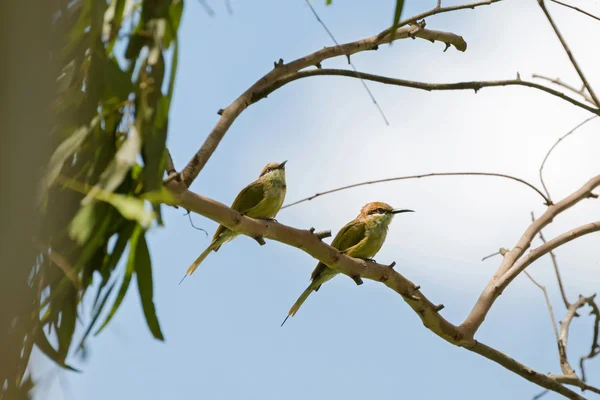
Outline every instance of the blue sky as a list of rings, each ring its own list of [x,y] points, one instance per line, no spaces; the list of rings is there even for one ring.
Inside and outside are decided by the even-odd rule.
[[[66,373],[41,360],[34,372],[42,378],[36,398],[93,400],[110,398],[181,399],[364,399],[433,398],[481,399],[530,398],[541,389],[478,355],[447,344],[427,330],[400,297],[380,284],[370,281],[359,287],[341,275],[310,297],[296,317],[279,327],[288,310],[307,284],[316,261],[301,251],[272,241],[260,248],[253,240],[242,236],[210,256],[191,278],[177,285],[186,268],[209,242],[203,233],[193,229],[181,210],[164,208],[166,227],[148,233],[154,266],[155,302],[166,342],[154,341],[145,324],[136,288],[132,288],[110,326],[90,342],[87,362],[74,361],[85,373]],[[287,160],[288,202],[337,186],[376,178],[444,171],[483,171],[513,174],[537,184],[539,164],[555,140],[589,115],[548,95],[523,88],[484,89],[480,91],[432,93],[369,83],[391,123],[387,128],[358,80],[338,77],[316,77],[292,83],[247,110],[232,127],[191,189],[229,205],[244,185],[255,179],[266,162]],[[382,201],[417,212],[396,216],[378,262],[397,261],[397,269],[420,286],[430,300],[447,305],[442,314],[453,323],[461,323],[499,264],[498,257],[481,263],[481,257],[515,243],[528,224],[530,210],[540,214],[544,208],[536,194],[517,183],[491,178],[435,178],[356,188],[281,211],[277,220],[296,227],[339,230],[368,201]],[[178,169],[188,161],[218,119],[217,109],[224,108],[282,57],[286,62],[332,43],[303,1],[232,1],[234,14],[229,16],[222,1],[209,1],[217,16],[209,18],[199,2],[187,0],[180,34],[181,52],[168,144]],[[535,1],[509,0],[498,5],[427,19],[428,28],[461,34],[469,44],[465,53],[420,40],[406,40],[352,58],[358,70],[429,82],[513,78],[518,71],[525,78],[536,72],[577,84],[577,78]],[[503,293],[476,337],[541,372],[560,372],[552,329],[541,292],[522,275]],[[546,166],[547,182],[556,200],[572,192],[598,171],[599,121],[593,121],[557,149]],[[330,8],[317,1],[314,5],[340,43],[376,34],[390,23],[395,0],[373,2],[336,0]],[[558,256],[570,298],[600,290],[597,233],[560,248]],[[600,57],[590,50],[600,26],[555,6],[550,8],[590,80],[600,89]],[[599,202],[587,201],[559,218],[544,231],[548,238],[600,217]],[[591,342],[591,320],[575,320],[569,339],[570,360],[574,367]],[[565,316],[548,259],[542,259],[528,270],[549,289],[558,321]],[[405,16],[433,7],[436,1],[406,1]],[[600,385],[600,360],[588,363],[589,381]],[[195,224],[213,232],[217,224],[195,215]],[[324,67],[348,68],[344,59],[325,61]],[[589,11],[600,14],[599,2],[585,2]]]

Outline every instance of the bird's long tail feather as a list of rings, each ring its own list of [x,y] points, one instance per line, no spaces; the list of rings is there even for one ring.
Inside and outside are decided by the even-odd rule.
[[[288,313],[288,315],[282,323],[281,325],[282,327],[290,316],[294,317],[293,316],[297,313],[299,309],[309,296],[315,289],[321,285],[321,282],[316,282],[314,280],[300,296],[291,308]]]
[[[217,239],[210,244],[197,258],[187,269],[185,274],[180,283],[188,276],[193,274],[193,273],[209,254],[212,251],[219,248],[222,244],[222,240]]]

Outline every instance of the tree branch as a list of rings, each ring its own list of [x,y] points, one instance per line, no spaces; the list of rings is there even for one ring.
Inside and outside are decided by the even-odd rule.
[[[588,16],[592,18],[600,21],[600,18],[592,14],[574,6],[561,2],[557,0],[550,0],[555,3],[571,9],[575,10]]]
[[[524,378],[529,381],[547,389],[558,393],[570,399],[586,400],[585,398],[567,388],[560,384],[557,380],[550,376],[542,374],[530,368],[507,356],[503,353],[480,342],[477,342],[475,346],[469,349],[471,351],[481,355],[501,365],[507,369]]]
[[[518,260],[531,245],[533,238],[558,215],[576,204],[585,198],[594,197],[592,191],[600,185],[600,174],[590,180],[579,189],[556,204],[549,206],[544,214],[533,222],[522,235],[515,247],[506,253],[500,266],[480,296],[470,314],[460,326],[471,337],[475,334],[495,301],[500,295],[505,287],[526,267],[538,258],[562,244],[574,239],[571,235],[580,236],[598,230],[600,223],[589,224],[556,238],[539,247],[522,260],[519,264],[515,264]]]
[[[273,221],[256,220],[242,215],[222,204],[189,191],[182,182],[173,181],[167,185],[175,196],[177,204],[223,225],[232,230],[250,237],[265,237],[298,248],[334,269],[348,276],[356,276],[381,282],[400,295],[419,317],[426,328],[451,344],[464,347],[469,350],[495,362],[524,378],[543,387],[573,399],[584,399],[581,396],[560,384],[555,379],[535,371],[501,352],[471,338],[466,339],[460,328],[450,323],[439,314],[442,305],[436,305],[426,298],[415,284],[393,269],[394,264],[384,265],[348,257],[320,240],[311,230],[302,230],[283,225]]]
[[[580,366],[582,374],[582,380],[585,384],[586,380],[586,376],[585,373],[584,362],[586,359],[590,359],[594,357],[600,353],[599,331],[600,319],[600,311],[594,300],[588,303],[592,308],[590,315],[595,315],[595,319],[593,336],[592,340],[591,349],[589,353],[585,355],[580,358]]]
[[[375,36],[337,46],[327,47],[286,64],[281,59],[275,64],[273,69],[256,82],[232,103],[224,109],[219,111],[221,117],[208,136],[201,147],[181,172],[181,179],[189,187],[215,150],[229,128],[238,116],[250,105],[261,99],[263,96],[255,97],[257,92],[264,92],[264,88],[271,85],[278,80],[286,77],[308,67],[321,65],[324,60],[340,56],[348,57],[359,52],[370,50],[377,50],[378,46],[398,39],[413,38],[417,37],[431,41],[440,40],[453,45],[460,51],[465,51],[467,46],[465,41],[460,36],[448,33],[424,29],[425,23],[423,21],[414,25],[399,27],[393,35],[382,38]],[[483,5],[492,3],[489,1],[479,4]],[[478,3],[470,6],[475,8]]]
[[[320,240],[311,230],[303,230],[294,228],[272,221],[258,220],[247,217],[218,202],[186,190],[183,183],[172,181],[167,186],[175,196],[177,205],[215,221],[234,231],[253,238],[260,237],[274,240],[298,248],[334,269],[350,277],[355,276],[381,282],[402,296],[407,303],[419,316],[425,326],[445,340],[457,345],[474,345],[472,340],[464,341],[460,331],[437,312],[438,306],[427,299],[418,289],[416,285],[388,265],[379,264],[349,257]]]
[[[417,15],[411,17],[399,22],[397,27],[401,27],[415,22],[422,19],[439,14],[455,11],[466,9],[474,9],[477,7],[488,5],[501,1],[502,0],[488,0],[467,4],[454,6],[444,7],[440,7],[440,1],[435,8]],[[378,40],[383,40],[383,38],[389,34],[393,28],[393,26],[386,29],[380,33],[377,37]]]
[[[491,176],[504,178],[519,182],[529,187],[538,193],[544,200],[546,204],[551,204],[551,201],[537,188],[533,185],[519,178],[508,175],[496,173],[472,172],[449,172],[447,173],[434,173],[388,178],[376,180],[357,183],[333,189],[323,192],[317,193],[309,197],[304,198],[286,205],[282,207],[282,209],[296,205],[303,202],[310,201],[318,197],[356,187],[373,184],[402,180],[417,179],[438,176]]]
[[[555,253],[552,251],[549,252],[552,262],[554,268],[558,283],[561,295],[566,308],[568,309],[571,305],[566,296],[566,293],[564,289],[563,284],[558,265]],[[540,240],[546,245],[547,242],[543,234],[542,230],[540,230],[539,235]],[[532,223],[535,222],[535,216],[532,210],[531,215]]]
[[[585,85],[580,89],[576,89],[576,88],[568,84],[561,81],[560,78],[551,78],[537,74],[533,74],[531,77],[548,81],[571,91],[581,96],[588,102],[594,105],[593,99],[585,92]]]
[[[561,43],[571,62],[594,102],[596,106],[600,107],[600,102],[596,96],[591,85],[590,85],[575,59],[571,51],[550,14],[545,4],[545,0],[537,0],[540,6],[546,16],[554,31],[557,37]]]
[[[478,91],[483,88],[490,87],[513,86],[521,86],[528,87],[543,91],[560,98],[576,106],[584,109],[597,115],[600,115],[600,109],[590,106],[575,99],[563,93],[548,87],[532,82],[525,81],[520,79],[492,81],[472,81],[452,83],[429,83],[406,80],[365,73],[339,69],[318,69],[302,71],[288,76],[275,82],[269,86],[265,86],[261,91],[257,92],[256,97],[260,99],[265,97],[269,94],[283,86],[293,81],[304,78],[314,76],[343,76],[353,78],[359,78],[380,83],[429,91],[470,90]]]
[[[541,289],[544,295],[546,303],[549,313],[555,336],[557,343],[561,342],[555,318],[550,300],[545,287],[539,283],[526,271],[523,271],[526,275],[537,287]],[[560,352],[560,345],[559,347],[559,355],[562,365],[562,358]]]
[[[582,122],[577,125],[567,133],[559,138],[549,150],[544,158],[539,170],[540,180],[548,198],[552,198],[547,188],[543,178],[543,169],[547,160],[551,153],[558,145],[561,141],[572,134],[585,124],[598,116],[599,115],[595,115],[588,118]]]
[[[550,375],[551,378],[561,383],[576,386],[584,390],[590,390],[596,393],[600,394],[600,389],[586,384],[583,380],[578,377],[573,369],[568,362],[567,357],[567,345],[569,328],[573,318],[576,314],[577,310],[587,304],[588,304],[597,310],[597,307],[594,301],[595,295],[588,297],[579,296],[578,301],[572,304],[569,308],[564,321],[562,322],[560,336],[558,343],[559,350],[561,361],[561,369],[564,375]]]

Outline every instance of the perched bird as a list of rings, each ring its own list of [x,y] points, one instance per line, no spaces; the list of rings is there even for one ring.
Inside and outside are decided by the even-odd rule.
[[[372,257],[378,253],[386,239],[388,228],[395,214],[414,211],[406,209],[394,209],[388,204],[381,202],[373,202],[365,205],[358,216],[343,227],[332,241],[331,246],[339,250],[344,254],[351,257],[373,261]],[[322,284],[339,274],[320,261],[311,275],[312,281],[308,287],[301,295],[289,311],[288,315],[281,325],[285,323],[290,316],[294,316],[311,293],[318,291]]]
[[[231,208],[248,217],[263,219],[273,219],[279,211],[284,201],[286,193],[285,166],[287,160],[281,163],[273,162],[269,163],[264,167],[257,180],[251,183],[242,190],[238,195],[231,206]],[[182,280],[187,276],[192,274],[208,255],[212,251],[217,251],[224,244],[232,240],[240,234],[230,230],[223,225],[219,225],[213,237],[212,241],[206,249],[194,262],[187,270],[185,275]]]

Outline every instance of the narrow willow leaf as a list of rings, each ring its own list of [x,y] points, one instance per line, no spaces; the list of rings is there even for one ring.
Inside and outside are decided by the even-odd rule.
[[[130,169],[134,166],[141,149],[141,139],[139,133],[134,125],[130,125],[130,135],[121,146],[115,155],[114,159],[110,163],[100,177],[100,182],[92,188],[85,198],[81,202],[82,205],[87,204],[102,191],[109,192],[113,191],[122,183]]]
[[[116,281],[110,285],[105,294],[103,298],[94,312],[94,315],[83,336],[78,347],[78,350],[82,349],[86,339],[89,335],[100,315],[109,297],[113,290],[116,285]],[[100,293],[100,288],[99,291]]]
[[[397,30],[398,26],[401,16],[404,4],[404,0],[397,0],[396,2],[396,6],[394,16],[391,33],[392,37],[393,37],[394,32]]]
[[[107,325],[113,317],[120,306],[126,294],[132,278],[135,268],[137,248],[142,231],[142,226],[137,225],[132,235],[130,242],[129,256],[122,284],[120,288],[112,308],[104,322],[95,333],[95,335],[99,334]]]
[[[135,269],[137,280],[139,293],[143,309],[147,324],[154,337],[159,340],[163,341],[164,339],[156,314],[155,306],[153,300],[153,291],[152,268],[150,255],[148,249],[146,240],[144,235],[142,235],[139,240],[136,252],[136,264]]]
[[[35,329],[35,343],[38,348],[48,357],[59,365],[66,369],[76,372],[80,372],[80,371],[66,364],[57,351],[51,345],[42,329],[42,325],[38,322]]]
[[[46,189],[50,187],[55,181],[59,175],[64,163],[71,157],[72,157],[94,129],[100,120],[100,116],[96,116],[89,125],[84,125],[79,128],[59,145],[52,155],[48,165],[47,172],[43,180],[40,195],[44,194]]]

